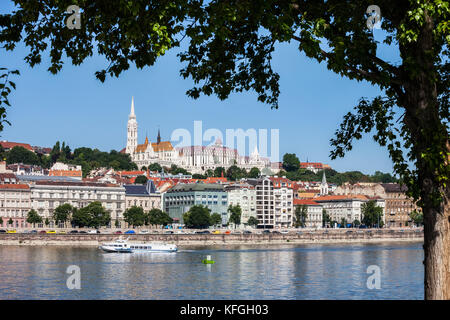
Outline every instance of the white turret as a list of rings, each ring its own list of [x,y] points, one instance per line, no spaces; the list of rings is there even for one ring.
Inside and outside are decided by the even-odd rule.
[[[325,170],[323,170],[323,174],[322,181],[320,187],[320,195],[328,195],[328,185],[326,179]]]
[[[126,153],[130,154],[134,153],[137,146],[137,141],[138,137],[137,130],[137,124],[135,112],[134,107],[134,97],[132,97],[131,108],[127,126],[127,138]]]

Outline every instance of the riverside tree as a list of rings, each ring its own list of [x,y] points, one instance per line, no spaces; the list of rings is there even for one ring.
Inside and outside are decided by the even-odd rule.
[[[258,100],[277,109],[280,91],[279,76],[272,68],[272,56],[279,42],[296,42],[298,50],[314,60],[326,64],[327,68],[343,77],[367,82],[380,89],[380,95],[372,99],[361,98],[353,113],[348,113],[332,141],[332,158],[342,157],[363,134],[373,132],[375,141],[387,148],[394,163],[394,170],[408,187],[408,194],[418,201],[424,215],[425,299],[450,299],[450,247],[448,243],[450,235],[450,182],[448,125],[449,117],[449,56],[450,30],[449,25],[450,7],[447,0],[377,0],[382,15],[381,26],[383,39],[377,40],[369,28],[373,20],[366,12],[372,1],[306,0],[281,1],[229,0],[208,1],[178,0],[167,2],[144,0],[129,1],[121,0],[111,7],[110,0],[80,0],[76,3],[83,8],[82,27],[78,30],[70,30],[65,26],[67,2],[28,0],[12,0],[17,10],[0,16],[0,44],[8,50],[14,50],[23,39],[30,52],[24,59],[32,67],[41,62],[43,53],[50,55],[49,72],[56,73],[63,68],[63,53],[75,64],[79,65],[96,51],[108,59],[109,65],[95,74],[99,80],[105,81],[106,76],[118,76],[133,64],[140,68],[153,65],[158,58],[171,48],[179,47],[182,39],[190,40],[179,56],[184,65],[181,74],[184,78],[191,78],[196,85],[186,93],[192,97],[214,94],[225,100],[231,92],[254,91]],[[16,70],[2,70],[5,80],[1,88],[0,124],[4,124],[8,94],[16,87],[8,79]],[[399,56],[393,63],[377,55],[380,44],[389,45],[397,49]]]
[[[221,225],[222,223],[222,218],[220,214],[218,213],[215,213],[211,214],[211,225],[215,226],[217,225]]]
[[[158,225],[167,226],[167,225],[172,223],[173,219],[165,212],[159,209],[155,208],[154,208],[147,213],[147,224],[154,225]]]
[[[53,219],[57,225],[61,222],[61,223],[65,223],[65,222],[70,220],[72,215],[74,211],[74,207],[67,203],[65,204],[59,205],[54,211],[53,215]]]
[[[259,222],[258,222],[257,218],[256,218],[253,216],[252,216],[248,219],[247,224],[250,226],[256,227],[257,226]]]
[[[228,211],[230,214],[229,222],[233,223],[236,228],[236,225],[240,225],[241,221],[242,210],[239,204],[234,206],[232,205],[229,206]]]
[[[102,205],[100,201],[93,201],[89,205],[79,209],[74,212],[72,216],[72,224],[81,227],[89,227],[98,228],[102,226],[106,226],[111,222],[111,217],[109,213]]]
[[[307,213],[308,209],[306,205],[298,205],[300,206],[296,206],[294,213],[295,214],[294,225],[296,228],[301,227],[305,227],[305,223],[307,219]]]
[[[211,224],[211,222],[210,209],[204,206],[200,205],[193,205],[183,216],[183,221],[187,228],[208,228]]]
[[[124,213],[124,218],[126,222],[134,227],[139,226],[141,226],[145,224],[146,216],[142,207],[135,206],[131,206],[133,207],[127,209]]]
[[[383,222],[383,208],[376,205],[376,203],[373,199],[361,205],[361,212],[363,217],[361,222],[367,226],[379,225],[378,226],[378,227],[382,226]]]
[[[38,223],[38,224],[43,222],[42,217],[35,211],[37,210],[32,209],[28,212],[27,216],[27,220],[26,218],[27,223],[29,223],[33,225],[33,229],[34,228],[36,223]]]

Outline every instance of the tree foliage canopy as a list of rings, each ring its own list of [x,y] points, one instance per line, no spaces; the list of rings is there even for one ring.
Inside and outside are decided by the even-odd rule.
[[[383,224],[383,208],[376,205],[376,202],[373,200],[369,200],[369,201],[361,205],[361,212],[363,217],[362,219],[362,223],[366,225],[372,227],[370,226],[378,225],[380,228]]]
[[[208,228],[211,224],[211,220],[210,209],[204,206],[200,205],[194,205],[183,216],[183,221],[187,228]]]

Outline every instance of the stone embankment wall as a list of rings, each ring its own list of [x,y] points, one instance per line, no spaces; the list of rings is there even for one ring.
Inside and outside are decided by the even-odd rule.
[[[254,233],[250,234],[145,234],[121,235],[124,239],[128,237],[130,241],[149,242],[153,241],[174,243],[180,246],[187,245],[206,245],[229,244],[285,244],[290,243],[294,244],[309,243],[353,243],[374,242],[397,241],[423,241],[423,232],[419,230],[356,230],[348,231],[339,230],[319,231],[302,231],[301,233],[291,232],[288,234],[258,234]],[[60,245],[83,246],[97,246],[104,242],[116,240],[120,235],[108,234],[18,234],[0,234],[0,245]]]

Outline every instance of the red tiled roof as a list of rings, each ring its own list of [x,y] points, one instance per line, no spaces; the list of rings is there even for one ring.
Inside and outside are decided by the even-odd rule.
[[[0,141],[0,145],[5,149],[11,149],[17,146],[23,147],[24,148],[30,151],[33,151],[33,149],[31,146],[31,145],[24,143],[20,143],[5,141]]]
[[[314,201],[330,201],[349,200],[354,200],[352,199],[359,200],[368,200],[368,198],[364,195],[330,195],[328,196],[323,196],[315,198],[314,197]]]
[[[134,176],[143,175],[147,172],[146,171],[142,171],[136,170],[134,171],[119,171],[118,173],[123,176]]]
[[[295,205],[319,205],[320,205],[320,204],[312,200],[306,199],[294,199],[293,203],[295,207]]]
[[[279,178],[271,177],[270,178],[275,188],[282,188],[281,183],[285,183],[287,184],[283,187],[289,188],[293,188],[294,186],[294,182],[286,178],[282,178],[278,177]]]
[[[29,189],[29,186],[26,184],[0,184],[0,189],[19,189],[24,190]]]
[[[59,176],[76,177],[82,177],[82,171],[74,170],[50,170],[49,172],[49,176]]]

